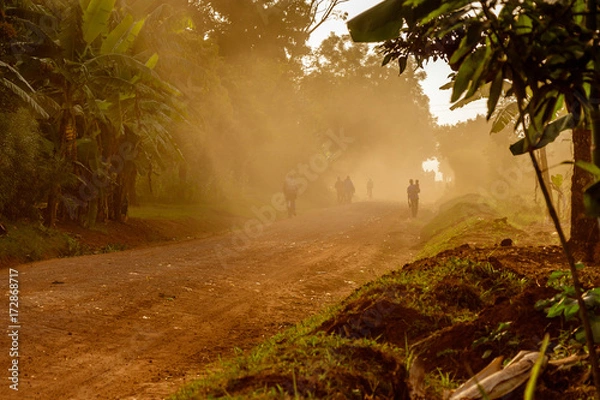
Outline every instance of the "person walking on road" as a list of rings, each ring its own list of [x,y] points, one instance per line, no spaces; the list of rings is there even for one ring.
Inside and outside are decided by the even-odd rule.
[[[355,192],[355,187],[349,176],[347,176],[344,182],[345,195],[347,204],[352,202],[352,198]]]
[[[416,185],[411,178],[407,190],[408,204],[412,217],[416,217],[418,212],[418,208],[420,188],[417,179]]]
[[[286,202],[287,209],[288,213],[288,217],[296,216],[296,207],[295,203],[296,201],[298,188],[296,183],[295,178],[292,174],[288,174],[284,180],[283,191]]]

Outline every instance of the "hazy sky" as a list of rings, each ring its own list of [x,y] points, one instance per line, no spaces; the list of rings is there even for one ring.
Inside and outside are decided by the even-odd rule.
[[[423,89],[425,93],[430,99],[430,111],[437,119],[440,125],[451,124],[468,119],[473,118],[480,113],[485,113],[486,108],[485,104],[485,100],[478,101],[452,112],[449,108],[450,90],[439,90],[440,86],[448,82],[447,76],[450,72],[450,68],[443,62],[437,62],[435,63],[430,63],[424,68],[427,74],[427,78],[423,83]],[[311,44],[316,45],[330,34],[332,31],[338,34],[349,34],[345,23],[341,21],[330,21],[322,26],[311,36]],[[383,0],[351,0],[340,6],[340,10],[348,12],[348,18],[350,19],[373,6],[381,2]]]

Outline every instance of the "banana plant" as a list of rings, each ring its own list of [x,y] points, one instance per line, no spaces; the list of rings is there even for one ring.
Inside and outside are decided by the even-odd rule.
[[[174,146],[167,127],[181,114],[181,106],[174,104],[179,92],[152,71],[158,60],[157,54],[150,54],[142,61],[131,54],[135,39],[144,26],[144,19],[139,20],[115,8],[115,0],[81,0],[78,4],[64,3],[59,16],[46,9],[48,17],[56,21],[56,30],[40,29],[36,43],[56,50],[51,55],[33,52],[27,55],[28,64],[42,66],[43,74],[37,74],[37,89],[41,93],[52,123],[57,129],[47,129],[48,137],[54,144],[56,157],[72,164],[72,172],[81,184],[64,187],[58,179],[49,196],[46,222],[53,226],[61,198],[70,215],[92,225],[97,211],[99,218],[120,218],[119,209],[127,194],[113,195],[112,190],[122,191],[124,175],[127,170],[130,176],[136,171],[129,166],[116,168],[109,162],[119,156],[123,162],[133,163],[133,159],[124,160],[119,150],[125,144],[137,149],[173,150]],[[177,115],[169,121],[166,116]]]

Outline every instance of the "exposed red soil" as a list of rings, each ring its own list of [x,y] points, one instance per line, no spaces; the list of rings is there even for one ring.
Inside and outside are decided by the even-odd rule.
[[[407,211],[395,204],[371,202],[331,208],[264,225],[249,238],[234,232],[176,243],[150,246],[157,238],[145,236],[149,230],[130,220],[114,233],[111,227],[105,234],[118,243],[130,243],[143,247],[122,252],[48,261],[16,266],[20,287],[20,382],[18,394],[8,390],[8,384],[0,388],[0,398],[41,399],[164,399],[183,384],[203,374],[208,365],[219,358],[233,356],[235,348],[246,350],[283,329],[339,301],[370,280],[405,266],[402,271],[432,268],[451,256],[489,262],[495,267],[529,278],[535,284],[516,297],[498,296],[493,307],[484,308],[476,321],[451,325],[443,318],[434,322],[413,310],[385,301],[385,296],[368,304],[348,305],[342,319],[321,327],[328,332],[353,337],[368,336],[404,347],[406,338],[417,341],[418,359],[424,369],[449,371],[456,377],[466,377],[485,366],[492,358],[482,359],[482,352],[489,350],[493,356],[516,350],[501,341],[474,348],[471,344],[502,322],[512,321],[511,331],[527,349],[536,349],[546,331],[555,339],[563,327],[550,323],[543,313],[532,308],[537,299],[549,297],[553,292],[545,287],[545,280],[551,270],[566,268],[559,247],[498,247],[479,249],[465,246],[411,264],[419,244],[419,225],[407,217]],[[564,391],[561,400],[576,399],[567,395],[575,383],[586,384],[585,370],[573,368],[571,377],[549,371],[539,389],[547,400]],[[449,282],[439,301],[451,307],[479,308],[481,304],[459,281]],[[582,279],[586,285],[600,285],[599,275],[591,267]],[[80,240],[99,245],[106,242],[107,237],[90,237],[82,230]],[[388,287],[389,296],[401,296],[403,287]],[[7,307],[0,309],[0,318],[7,322]],[[1,365],[9,363],[7,352],[2,352]],[[6,336],[0,345],[10,348]],[[431,334],[432,322],[440,328]]]
[[[199,376],[210,362],[233,355],[235,348],[249,349],[266,338],[342,299],[359,286],[411,260],[416,252],[410,248],[418,244],[418,231],[398,204],[372,202],[348,205],[312,212],[275,222],[248,239],[234,233],[112,253],[40,262],[17,266],[20,292],[20,383],[18,393],[13,393],[6,384],[0,387],[0,397],[26,399],[162,399],[173,393],[183,384]],[[132,224],[128,221],[120,232],[106,232],[118,243],[124,243]],[[7,306],[0,309],[0,320],[8,321]],[[10,363],[7,352],[1,352],[0,365]],[[7,350],[10,342],[6,336],[0,343]],[[141,237],[141,246],[152,242]],[[397,251],[390,252],[391,242]]]

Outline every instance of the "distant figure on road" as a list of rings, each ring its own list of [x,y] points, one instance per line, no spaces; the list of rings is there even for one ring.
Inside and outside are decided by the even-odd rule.
[[[288,214],[288,218],[296,215],[296,209],[295,205],[297,194],[298,189],[297,184],[295,180],[295,176],[292,174],[288,174],[284,180],[283,191],[286,202]]]
[[[349,176],[347,176],[344,182],[344,186],[346,202],[351,203],[352,199],[353,196],[355,192],[355,188],[354,185]]]
[[[408,204],[412,217],[416,217],[418,212],[418,206],[420,189],[418,179],[415,185],[412,179],[410,179],[408,189],[407,187]]]
[[[345,196],[344,183],[338,175],[335,185],[336,192],[337,194],[337,198],[338,204],[342,204],[344,202]]]
[[[373,185],[373,180],[370,178],[369,177],[367,184],[367,193],[368,199],[372,199],[372,194],[374,183]]]

